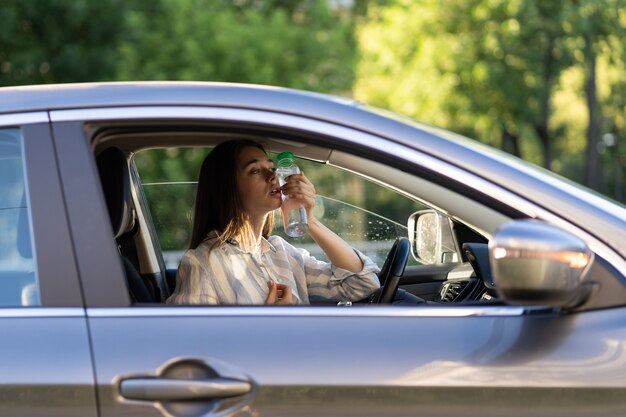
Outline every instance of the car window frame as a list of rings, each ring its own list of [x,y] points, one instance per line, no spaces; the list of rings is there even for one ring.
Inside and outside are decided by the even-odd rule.
[[[84,305],[92,307],[116,307],[131,306],[131,301],[121,260],[115,241],[91,145],[91,139],[82,120],[63,122],[52,122],[53,137],[59,166],[59,172],[63,185],[63,190],[77,267],[84,299]]]
[[[61,124],[74,122],[78,125],[93,124],[97,126],[98,122],[111,121],[118,123],[153,123],[157,121],[169,121],[215,123],[222,125],[260,126],[265,129],[295,130],[315,135],[323,145],[324,137],[333,138],[340,138],[342,149],[347,150],[350,145],[355,145],[353,151],[363,157],[387,162],[393,157],[396,168],[407,170],[408,174],[427,179],[441,185],[455,187],[455,191],[462,190],[465,195],[479,193],[481,203],[487,200],[492,201],[501,209],[515,213],[515,217],[532,217],[541,218],[569,230],[573,230],[579,235],[584,234],[593,250],[602,247],[608,263],[618,265],[626,262],[601,242],[561,218],[530,201],[498,185],[450,163],[415,149],[408,152],[403,152],[404,145],[356,128],[312,118],[305,115],[291,114],[247,108],[174,105],[170,106],[135,106],[120,108],[89,108],[73,110],[59,110],[51,112],[52,123]],[[101,306],[129,305],[112,299]],[[90,287],[90,283],[84,283],[84,287]],[[86,296],[87,303],[90,304],[90,297]]]
[[[8,114],[0,115],[0,129],[9,128],[18,128],[21,134],[25,181],[25,189],[28,209],[32,248],[36,274],[36,280],[39,290],[40,304],[31,308],[50,307],[80,307],[84,305],[80,286],[63,198],[62,188],[59,176],[53,141],[50,130],[49,115],[45,112],[32,112],[30,113]]]

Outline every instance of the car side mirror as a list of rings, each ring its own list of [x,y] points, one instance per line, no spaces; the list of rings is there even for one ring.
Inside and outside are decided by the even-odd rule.
[[[489,243],[489,256],[493,278],[499,298],[513,304],[526,304],[545,305],[555,307],[573,307],[582,303],[589,297],[594,284],[584,281],[595,256],[582,240],[563,230],[543,222],[535,220],[525,219],[505,224],[498,229]]]
[[[431,265],[458,262],[459,258],[454,242],[452,228],[449,218],[440,214],[434,210],[429,209],[416,212],[411,215],[408,220],[408,232],[411,243],[411,251],[415,259],[425,264]]]

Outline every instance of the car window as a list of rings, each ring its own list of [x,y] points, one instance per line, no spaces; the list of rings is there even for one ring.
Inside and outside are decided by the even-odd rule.
[[[29,213],[27,202],[25,179],[23,164],[22,139],[19,129],[0,129],[0,231],[0,296],[0,307],[40,305],[40,301],[31,241]]]
[[[316,217],[354,247],[363,252],[381,266],[395,238],[408,236],[406,225],[409,215],[424,206],[390,189],[386,188],[353,174],[329,165],[298,159],[298,165],[314,184],[317,192]],[[185,149],[146,150],[135,155],[134,159],[140,178],[167,268],[175,268],[188,245],[191,229],[197,177],[200,165],[208,149],[189,148]],[[318,259],[327,260],[326,256],[308,236],[294,239],[284,233],[280,211],[276,210],[274,234],[281,236],[296,246],[307,250]],[[409,263],[417,264],[412,258]]]

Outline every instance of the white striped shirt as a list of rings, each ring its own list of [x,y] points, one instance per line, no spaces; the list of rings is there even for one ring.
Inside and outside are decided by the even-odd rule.
[[[215,238],[207,238],[195,249],[187,250],[183,256],[177,273],[176,288],[172,295],[167,299],[167,303],[180,304],[264,304],[269,290],[268,282],[271,277],[276,283],[285,284],[291,288],[294,304],[306,304],[317,301],[361,300],[372,294],[380,285],[377,274],[380,270],[372,260],[355,249],[364,265],[362,270],[356,273],[337,267],[330,263],[319,261],[305,250],[294,247],[279,236],[270,236],[268,240],[262,238],[260,249],[246,252],[235,241],[221,244],[209,252],[209,248],[215,243]]]

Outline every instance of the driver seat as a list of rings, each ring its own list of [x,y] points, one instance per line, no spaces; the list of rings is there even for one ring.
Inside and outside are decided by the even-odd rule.
[[[138,271],[138,259],[134,239],[137,228],[132,200],[129,167],[124,153],[118,148],[110,147],[100,153],[96,158],[97,165],[114,235],[126,277],[129,293],[133,302],[148,303],[157,303],[162,301],[158,286],[147,277],[143,277]]]

